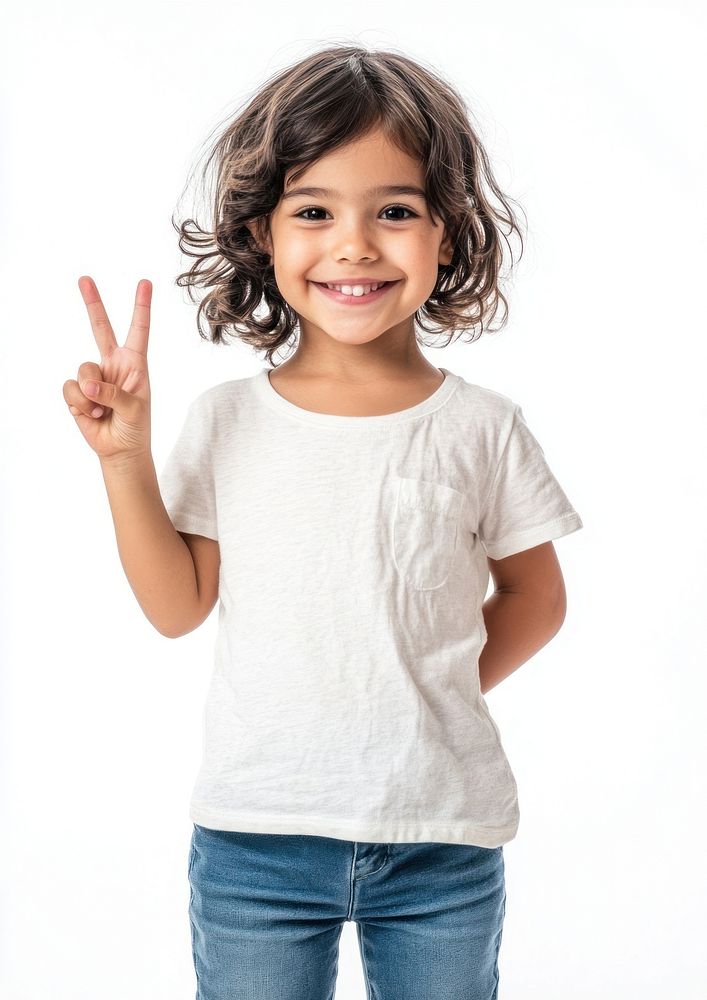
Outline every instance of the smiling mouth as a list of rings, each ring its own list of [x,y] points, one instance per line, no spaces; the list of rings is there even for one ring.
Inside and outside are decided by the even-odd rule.
[[[329,288],[327,284],[318,282],[311,282],[318,288],[329,298],[333,301],[342,304],[350,305],[367,304],[375,301],[384,296],[391,287],[399,283],[399,278],[398,280],[379,283],[377,289],[367,293],[357,294],[346,294],[334,288]],[[360,288],[365,287],[360,285],[344,285],[344,287]]]

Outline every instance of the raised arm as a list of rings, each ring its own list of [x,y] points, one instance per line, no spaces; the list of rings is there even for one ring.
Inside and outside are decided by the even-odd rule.
[[[205,559],[203,546],[189,544],[174,528],[161,497],[151,451],[150,418],[150,393],[147,359],[152,284],[145,280],[138,283],[131,326],[125,344],[119,347],[95,283],[86,275],[78,281],[101,358],[101,363],[86,362],[79,366],[76,380],[68,380],[63,387],[63,396],[85,440],[99,457],[114,524],[120,559],[133,592],[146,617],[163,636],[176,637],[195,629],[207,616],[215,602],[213,577],[214,551],[209,547],[210,558]],[[96,568],[87,563],[86,573],[93,575]],[[192,550],[199,553],[199,567],[195,561]],[[95,383],[95,391],[90,391],[89,381]]]

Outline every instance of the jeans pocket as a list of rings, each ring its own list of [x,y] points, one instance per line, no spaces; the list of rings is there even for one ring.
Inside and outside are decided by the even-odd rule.
[[[188,860],[188,877],[190,880],[196,852],[195,839],[195,831],[193,831],[191,838],[191,843]]]
[[[421,590],[435,589],[444,585],[449,576],[457,547],[464,494],[442,483],[398,476],[396,500],[393,518],[393,558],[397,570],[411,588]]]

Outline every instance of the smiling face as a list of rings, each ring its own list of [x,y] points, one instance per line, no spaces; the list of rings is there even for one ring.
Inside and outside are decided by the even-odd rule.
[[[406,339],[414,336],[413,314],[430,296],[438,279],[438,264],[449,264],[453,252],[440,219],[433,223],[424,194],[423,166],[391,143],[379,129],[332,152],[308,168],[293,186],[286,177],[284,193],[270,217],[269,235],[260,238],[272,258],[278,290],[300,317],[300,345],[310,345],[324,336],[344,344],[361,346],[387,334]],[[318,283],[358,284],[362,277],[366,283],[385,281],[393,283],[371,296],[356,297],[323,290]],[[386,190],[394,187],[417,188],[419,193]],[[316,193],[299,191],[304,187],[324,189]]]

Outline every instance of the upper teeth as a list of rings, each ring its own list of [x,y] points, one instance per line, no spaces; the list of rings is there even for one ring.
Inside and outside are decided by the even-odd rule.
[[[366,294],[382,286],[386,282],[382,282],[369,285],[339,285],[326,283],[328,288],[342,292],[343,294],[359,296]]]

